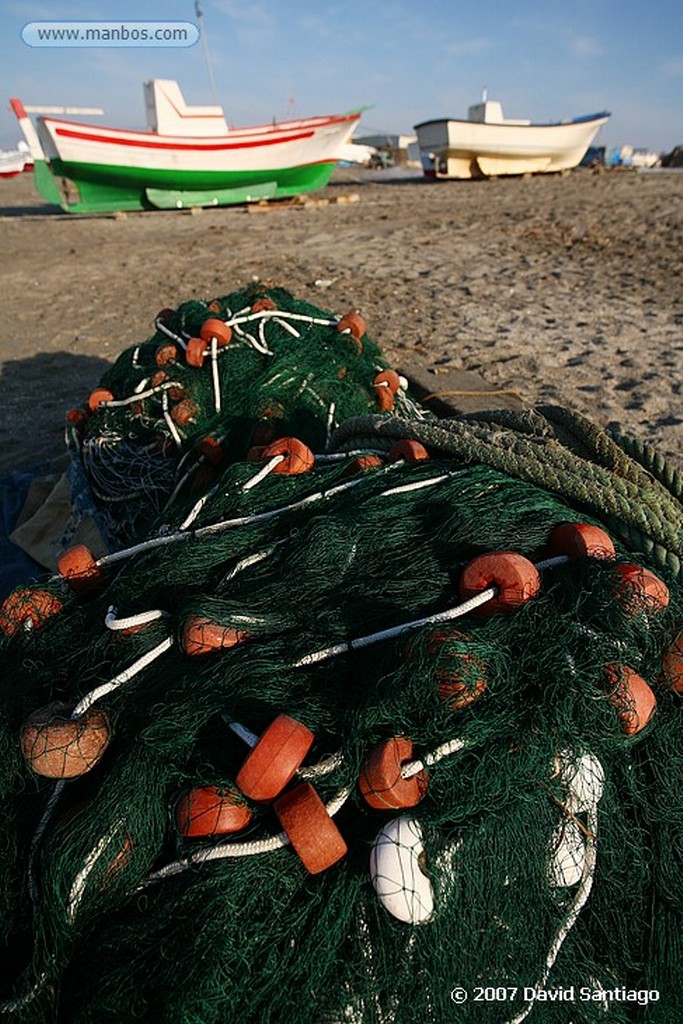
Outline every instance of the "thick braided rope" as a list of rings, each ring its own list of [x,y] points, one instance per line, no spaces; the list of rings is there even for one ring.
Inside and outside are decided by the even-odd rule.
[[[667,565],[677,576],[682,573],[683,539],[683,507],[679,501],[611,441],[597,435],[604,432],[586,429],[580,418],[565,416],[554,407],[551,412],[561,424],[564,443],[560,441],[551,421],[539,411],[512,412],[507,411],[479,414],[479,420],[463,417],[442,420],[437,423],[368,416],[354,418],[345,422],[332,437],[332,444],[337,447],[360,446],[371,441],[375,448],[383,438],[387,448],[397,439],[413,438],[433,448],[459,457],[466,461],[483,463],[509,475],[547,489],[583,506],[595,515],[620,526],[614,531],[634,549],[648,552],[659,565]],[[571,449],[594,452],[617,468],[609,468]],[[569,434],[579,434],[579,443],[568,447]]]
[[[639,440],[620,433],[616,431],[609,431],[611,437],[631,458],[637,461],[661,483],[673,496],[679,500],[683,498],[683,472],[666,459],[657,449]]]

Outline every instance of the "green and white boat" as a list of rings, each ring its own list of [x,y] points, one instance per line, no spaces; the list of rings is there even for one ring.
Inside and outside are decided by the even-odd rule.
[[[45,199],[73,213],[228,205],[296,195],[325,186],[342,149],[360,120],[361,109],[342,114],[283,121],[254,127],[228,127],[221,106],[187,106],[176,81],[156,79],[144,84],[148,129],[141,131],[102,127],[46,116],[38,117],[35,126],[20,99],[9,100],[32,153],[36,186]]]

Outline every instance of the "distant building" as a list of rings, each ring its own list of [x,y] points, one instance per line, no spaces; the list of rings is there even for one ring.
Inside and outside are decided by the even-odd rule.
[[[354,141],[373,147],[378,150],[389,154],[394,165],[406,166],[421,166],[417,136],[413,135],[395,134],[387,133],[385,134],[376,134],[360,137]]]

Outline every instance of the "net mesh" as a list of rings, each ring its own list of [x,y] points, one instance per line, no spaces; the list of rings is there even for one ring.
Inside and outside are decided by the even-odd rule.
[[[5,966],[3,1017],[29,1022],[158,1021],[191,1024],[284,1020],[296,1024],[541,1021],[675,1021],[676,968],[680,960],[680,697],[663,665],[680,631],[683,604],[679,579],[616,541],[614,558],[546,559],[551,529],[560,522],[599,522],[575,502],[487,465],[436,452],[416,463],[382,454],[366,469],[354,454],[329,451],[329,422],[375,404],[373,376],[386,365],[368,338],[340,334],[331,315],[271,289],[276,307],[325,321],[296,338],[271,316],[235,325],[253,335],[217,359],[222,411],[216,414],[212,361],[190,368],[179,358],[171,373],[198,408],[175,442],[158,392],[142,400],[142,414],[127,404],[97,408],[70,440],[121,548],[98,562],[96,589],[56,578],[25,588],[3,605],[0,741],[2,962]],[[531,599],[492,616],[473,610],[457,616],[463,568],[483,553],[515,551],[537,565],[541,589]],[[275,440],[294,435],[317,455],[308,471],[290,475],[244,459],[264,418]],[[118,401],[141,387],[168,336],[158,334],[123,354],[100,384]],[[199,334],[208,313],[228,322],[259,298],[249,290],[209,304],[185,302],[166,323],[180,337]],[[224,449],[197,490],[185,478],[201,440],[211,437]],[[668,596],[658,602],[633,583],[624,600],[622,566],[654,569]],[[543,1003],[525,998],[523,990],[588,986],[592,999]],[[319,828],[292,789],[306,781],[337,829]],[[647,1005],[611,996],[608,1017],[597,993],[647,989],[662,993]],[[278,725],[283,715],[314,737],[304,753]],[[336,829],[349,850],[320,872],[304,866],[325,863]],[[475,992],[514,988],[514,998],[473,1002]],[[283,829],[277,794],[292,797]],[[48,608],[38,629],[25,608]],[[264,401],[282,406],[282,417],[264,416]],[[470,992],[469,1004],[453,1001],[458,986]],[[418,407],[402,388],[404,411]]]

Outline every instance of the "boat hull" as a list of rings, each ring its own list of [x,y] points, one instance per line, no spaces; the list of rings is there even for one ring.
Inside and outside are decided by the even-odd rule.
[[[224,172],[209,172],[147,171],[143,168],[124,169],[100,164],[70,163],[55,158],[51,162],[35,161],[34,180],[39,192],[48,201],[71,213],[84,213],[181,208],[197,206],[221,206],[296,195],[323,187],[328,183],[336,162],[332,161],[305,166],[254,171]]]
[[[336,162],[338,151],[358,123],[360,112],[338,117],[314,118],[260,127],[230,130],[227,135],[204,138],[176,138],[152,133],[99,128],[48,118],[41,119],[37,130],[46,159],[35,170],[35,182],[42,195],[72,213],[226,205],[301,194],[327,185]]]
[[[481,123],[450,119],[433,120],[415,126],[425,175],[434,178],[466,179],[542,173],[554,173],[571,169],[579,164],[599,129],[608,119],[607,113],[562,124],[536,125]]]

